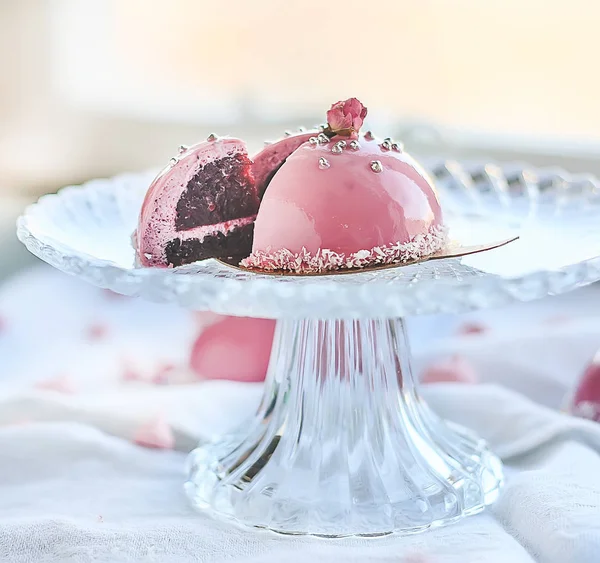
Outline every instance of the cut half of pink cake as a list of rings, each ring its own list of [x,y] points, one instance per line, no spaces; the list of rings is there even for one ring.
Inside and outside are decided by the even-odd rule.
[[[142,266],[177,266],[211,257],[242,256],[251,250],[253,225],[259,206],[250,160],[244,142],[233,138],[218,138],[211,136],[208,140],[188,148],[182,147],[179,156],[171,160],[169,166],[162,171],[150,186],[143,203],[136,235],[137,254]]]
[[[247,256],[251,252],[253,225],[259,206],[259,199],[273,175],[289,155],[315,133],[311,132],[288,136],[266,147],[250,160],[245,145],[240,139],[210,136],[208,140],[188,148],[181,147],[180,152],[150,185],[143,203],[138,226],[134,239],[139,262],[143,265],[163,267],[178,266],[209,258],[226,258]]]

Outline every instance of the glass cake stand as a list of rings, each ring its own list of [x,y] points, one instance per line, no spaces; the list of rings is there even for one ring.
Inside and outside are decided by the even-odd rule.
[[[411,358],[404,316],[454,312],[501,305],[565,292],[600,279],[600,182],[589,176],[571,176],[559,170],[536,170],[528,166],[433,160],[424,164],[435,178],[452,237],[466,244],[480,244],[519,235],[518,241],[483,253],[377,271],[313,277],[272,276],[241,271],[213,260],[174,269],[137,269],[130,241],[142,200],[153,174],[125,175],[65,189],[30,206],[18,222],[18,236],[31,252],[60,270],[116,292],[223,314],[275,318],[279,320],[262,402],[254,419],[214,442],[202,444],[190,454],[187,490],[193,503],[203,511],[247,525],[287,533],[337,537],[350,535],[371,536],[422,531],[480,511],[496,499],[503,483],[502,464],[474,432],[443,421],[421,400],[411,370]]]

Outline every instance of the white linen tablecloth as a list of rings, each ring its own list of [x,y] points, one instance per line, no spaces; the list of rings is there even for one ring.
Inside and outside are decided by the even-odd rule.
[[[194,317],[181,309],[115,297],[41,266],[14,279],[0,291],[0,561],[14,563],[230,562],[342,562],[522,563],[599,563],[600,555],[600,425],[561,414],[557,410],[600,344],[600,292],[594,287],[567,296],[456,319],[443,317],[414,319],[411,323],[417,370],[436,357],[459,352],[474,364],[483,383],[476,385],[441,384],[428,386],[422,391],[432,407],[444,417],[477,430],[504,459],[507,475],[506,489],[492,509],[453,525],[414,536],[364,540],[323,540],[285,537],[234,528],[193,512],[183,493],[185,453],[201,438],[212,436],[252,413],[260,395],[260,385],[213,381],[164,386],[121,382],[124,358],[142,372],[159,363],[183,363],[195,334]],[[159,451],[136,446],[131,440],[138,425],[159,412],[166,415],[175,432],[175,451]],[[34,388],[37,380],[66,373],[78,383],[78,393],[64,394]],[[480,335],[456,336],[455,329],[466,318],[486,323],[491,329]],[[93,326],[102,326],[102,338],[89,338]]]

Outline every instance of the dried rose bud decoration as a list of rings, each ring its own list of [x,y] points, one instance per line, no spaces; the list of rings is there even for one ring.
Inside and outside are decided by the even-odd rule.
[[[340,101],[332,105],[330,110],[327,113],[327,119],[328,125],[323,132],[326,135],[330,138],[336,136],[356,137],[362,125],[367,114],[367,108],[356,98],[351,98],[344,101]]]

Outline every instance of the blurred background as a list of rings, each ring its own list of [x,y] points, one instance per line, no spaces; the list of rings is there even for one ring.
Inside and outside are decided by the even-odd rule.
[[[255,149],[265,139],[279,136],[285,128],[322,122],[329,103],[356,95],[370,108],[370,127],[402,139],[415,154],[444,153],[464,157],[484,156],[501,160],[516,159],[600,173],[600,76],[594,69],[600,6],[595,0],[504,0],[500,3],[477,0],[347,0],[343,2],[256,0],[229,0],[225,3],[202,0],[0,0],[0,275],[4,277],[33,259],[15,242],[13,221],[26,203],[61,186],[121,172],[161,166],[181,143],[192,143],[212,132],[244,136]]]

